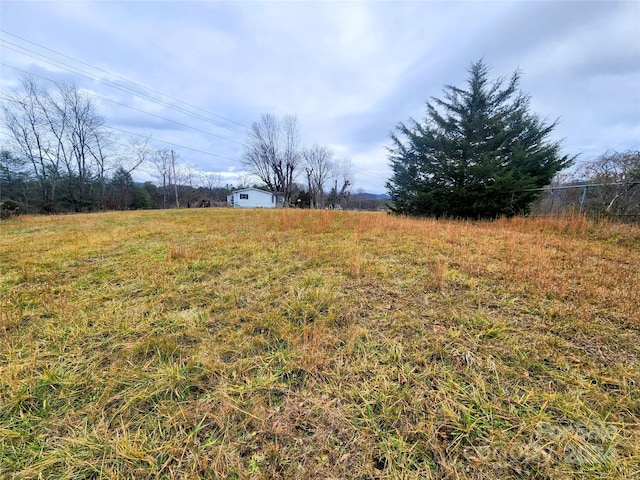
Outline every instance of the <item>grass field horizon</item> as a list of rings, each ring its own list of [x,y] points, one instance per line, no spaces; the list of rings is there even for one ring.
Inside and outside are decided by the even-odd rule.
[[[221,208],[19,217],[0,223],[0,478],[243,478],[455,479],[512,478],[639,478],[640,470],[640,227],[589,221],[581,217],[504,219],[484,222],[403,218],[382,213],[294,210],[244,210]]]

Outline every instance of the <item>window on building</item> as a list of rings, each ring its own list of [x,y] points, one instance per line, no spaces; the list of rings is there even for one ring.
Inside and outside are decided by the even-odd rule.
[[[247,193],[241,193],[240,195],[240,199],[248,200],[249,197]]]

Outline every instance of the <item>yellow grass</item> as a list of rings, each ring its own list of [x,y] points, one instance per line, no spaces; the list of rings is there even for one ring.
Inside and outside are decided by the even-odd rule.
[[[479,223],[406,219],[376,213],[282,210],[194,209],[48,217],[23,217],[0,223],[0,478],[350,478],[354,479],[631,478],[640,477],[640,228],[589,222],[581,218],[503,220]]]

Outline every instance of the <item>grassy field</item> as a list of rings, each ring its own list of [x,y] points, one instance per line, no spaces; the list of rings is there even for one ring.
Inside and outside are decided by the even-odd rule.
[[[220,478],[479,479],[490,478],[640,478],[640,228],[588,222],[582,219],[518,219],[476,223],[398,218],[378,213],[283,210],[192,209],[43,217],[23,217],[0,223],[0,478]]]

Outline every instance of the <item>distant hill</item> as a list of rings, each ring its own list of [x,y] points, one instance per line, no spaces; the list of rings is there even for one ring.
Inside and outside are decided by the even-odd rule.
[[[390,196],[386,194],[376,194],[364,192],[360,193],[352,193],[350,197],[365,200],[389,200]]]

